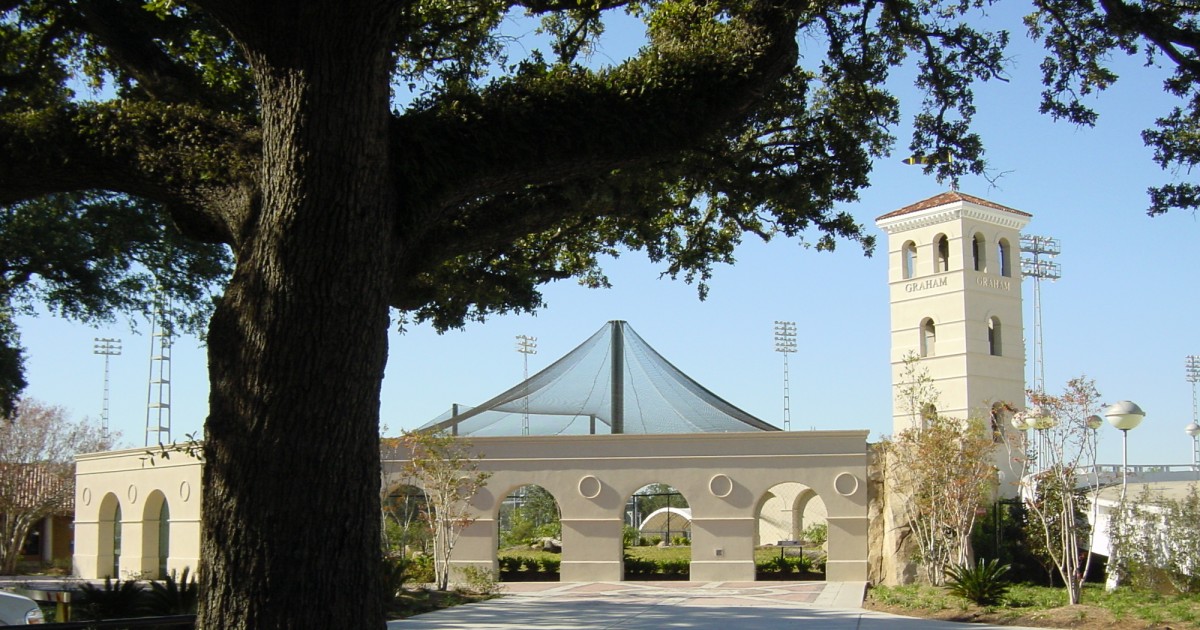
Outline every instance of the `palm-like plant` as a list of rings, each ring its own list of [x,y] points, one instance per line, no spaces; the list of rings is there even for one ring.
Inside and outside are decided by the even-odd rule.
[[[950,566],[946,571],[947,587],[952,594],[969,600],[981,606],[992,606],[998,604],[1007,592],[1010,586],[1004,576],[1010,569],[1010,565],[1002,565],[995,559],[985,563],[981,558],[975,566],[965,565]]]
[[[177,580],[176,573],[173,569],[164,580],[151,582],[147,600],[147,609],[157,615],[169,615],[194,614],[197,609],[199,594],[199,587],[194,577],[190,576],[190,567],[185,567]]]

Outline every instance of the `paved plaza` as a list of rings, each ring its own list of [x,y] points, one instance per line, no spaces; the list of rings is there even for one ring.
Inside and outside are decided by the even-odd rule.
[[[964,624],[894,616],[861,609],[865,584],[860,582],[680,582],[505,583],[503,597],[474,604],[465,605],[388,623],[390,630],[510,629],[644,629],[685,628],[691,630],[773,630],[802,627],[806,630],[887,630],[950,629],[963,630]],[[1002,627],[970,624],[970,630],[998,629]]]

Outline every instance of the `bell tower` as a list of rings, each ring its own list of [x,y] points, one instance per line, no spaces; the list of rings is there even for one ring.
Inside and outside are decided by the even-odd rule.
[[[1005,431],[1006,414],[996,413],[1003,403],[1024,407],[1025,394],[1020,253],[1020,230],[1032,219],[1030,214],[952,190],[880,216],[875,224],[887,234],[893,393],[899,392],[911,375],[906,368],[906,357],[919,356],[918,369],[926,371],[938,393],[936,410],[915,410],[899,396],[893,396],[893,430],[896,434],[921,422],[922,414],[934,411],[946,417],[990,419],[994,430]]]

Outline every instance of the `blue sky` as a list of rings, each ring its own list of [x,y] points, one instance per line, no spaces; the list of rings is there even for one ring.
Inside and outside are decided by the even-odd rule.
[[[636,251],[604,265],[615,287],[591,291],[566,280],[544,288],[547,307],[535,315],[495,317],[440,336],[424,325],[390,337],[390,355],[381,401],[381,417],[390,435],[422,424],[457,403],[477,405],[521,380],[523,356],[515,351],[515,335],[537,336],[538,354],[529,357],[531,373],[546,366],[612,319],[624,319],[666,358],[712,391],[766,421],[782,424],[782,356],[773,351],[772,323],[778,319],[798,322],[798,352],[790,356],[792,429],[869,429],[872,441],[891,432],[885,237],[874,225],[874,217],[947,190],[915,167],[901,164],[910,129],[901,125],[895,155],[876,163],[871,185],[857,202],[843,206],[881,240],[875,256],[867,258],[855,243],[841,243],[836,252],[817,252],[785,239],[765,245],[749,238],[737,254],[737,264],[716,269],[707,301],[698,301],[695,287],[658,277],[661,270]],[[1069,378],[1083,374],[1093,377],[1106,402],[1133,399],[1148,412],[1144,424],[1130,433],[1130,463],[1191,463],[1192,443],[1182,430],[1192,417],[1192,390],[1184,375],[1185,356],[1200,353],[1196,272],[1200,269],[1200,224],[1191,212],[1147,218],[1145,188],[1188,175],[1160,171],[1139,135],[1174,103],[1162,90],[1163,69],[1143,69],[1140,59],[1117,59],[1121,82],[1095,102],[1102,119],[1095,130],[1057,123],[1037,113],[1041,52],[1008,15],[1013,32],[1011,82],[979,86],[977,128],[983,136],[997,186],[980,177],[963,179],[960,190],[1033,214],[1026,232],[1061,239],[1062,280],[1042,285],[1046,388],[1057,392]],[[74,417],[100,417],[104,359],[92,353],[93,337],[121,337],[124,353],[111,359],[111,425],[129,446],[143,444],[151,350],[144,321],[135,336],[126,322],[100,330],[46,316],[19,320],[29,359],[29,396],[66,407]],[[207,411],[206,354],[196,339],[177,339],[173,355],[172,419],[175,438],[200,431]],[[1101,462],[1120,463],[1121,444],[1118,432],[1106,426],[1101,432]],[[891,81],[910,109],[920,101],[911,88],[913,75],[902,70]],[[1026,338],[1032,338],[1032,281],[1024,282]],[[636,34],[616,32],[627,39],[601,52],[615,58]]]

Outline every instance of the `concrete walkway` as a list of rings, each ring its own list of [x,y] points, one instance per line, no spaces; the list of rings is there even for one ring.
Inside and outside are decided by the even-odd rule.
[[[387,628],[397,630],[482,628],[501,629],[535,628],[542,629],[634,629],[685,628],[693,630],[775,630],[802,626],[807,630],[887,630],[950,629],[963,630],[967,625],[890,615],[862,609],[865,583],[785,582],[603,582],[562,584],[555,583],[505,583],[503,597],[390,622]],[[970,625],[969,630],[1019,630],[1012,626]]]

